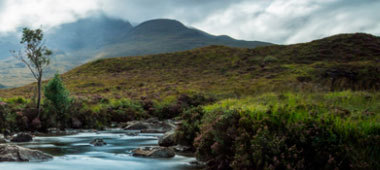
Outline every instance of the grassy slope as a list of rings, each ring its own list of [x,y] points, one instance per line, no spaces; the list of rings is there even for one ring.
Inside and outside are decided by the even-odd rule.
[[[163,98],[185,92],[202,92],[226,97],[247,96],[266,91],[276,91],[303,90],[314,91],[340,89],[371,90],[380,88],[380,38],[366,34],[342,34],[307,43],[284,46],[271,46],[252,49],[233,48],[221,46],[212,46],[181,52],[144,56],[103,59],[83,65],[63,74],[63,78],[70,91],[77,96],[89,96],[100,95],[110,97],[124,97],[137,98],[144,96],[155,98]],[[31,96],[31,84],[24,87],[0,91],[0,97]]]

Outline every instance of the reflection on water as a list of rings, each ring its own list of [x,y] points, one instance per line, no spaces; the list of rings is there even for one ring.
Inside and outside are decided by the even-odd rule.
[[[53,137],[35,137],[33,142],[19,144],[28,148],[40,150],[54,156],[53,160],[45,162],[11,163],[0,163],[0,170],[83,170],[113,170],[126,169],[147,170],[152,169],[156,170],[185,169],[191,169],[189,162],[195,160],[194,158],[176,155],[174,158],[166,159],[159,159],[132,157],[130,152],[134,149],[141,146],[148,146],[157,145],[157,137],[163,134],[141,134],[138,136],[128,136],[122,131],[111,130],[109,131],[103,131],[99,133],[81,133],[76,135]],[[107,145],[100,147],[94,147],[89,144],[94,138],[103,138]]]

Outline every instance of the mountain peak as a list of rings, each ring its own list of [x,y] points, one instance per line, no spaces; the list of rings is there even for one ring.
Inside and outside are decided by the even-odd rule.
[[[169,33],[182,32],[187,30],[190,29],[180,22],[176,20],[166,19],[153,19],[155,20],[150,20],[142,23],[136,26],[133,31],[136,33]]]
[[[142,23],[137,26],[137,27],[148,26],[156,26],[161,25],[165,27],[186,27],[185,25],[180,22],[176,20],[170,19],[152,19],[154,20],[149,20]]]

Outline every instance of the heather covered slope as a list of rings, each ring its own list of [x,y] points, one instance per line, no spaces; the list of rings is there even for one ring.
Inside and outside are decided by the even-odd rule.
[[[273,91],[296,91],[300,90],[313,91],[324,91],[350,89],[355,90],[376,90],[380,88],[380,38],[366,34],[342,34],[307,43],[284,46],[276,45],[252,49],[217,46],[211,46],[187,51],[145,56],[110,58],[95,61],[82,65],[62,75],[66,85],[73,95],[82,96],[100,95],[110,97],[121,97],[138,98],[142,96],[147,96],[153,98],[163,98],[169,96],[175,96],[181,93],[194,92],[201,92],[221,96],[248,96],[258,92]],[[23,87],[1,91],[0,97],[23,96],[31,95],[31,85]]]

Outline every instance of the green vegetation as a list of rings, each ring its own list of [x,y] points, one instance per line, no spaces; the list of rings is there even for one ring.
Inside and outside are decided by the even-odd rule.
[[[46,119],[50,119],[49,123],[50,122],[53,124],[58,124],[55,126],[62,127],[60,128],[68,127],[68,121],[72,115],[68,115],[72,100],[70,99],[69,94],[69,93],[65,88],[61,79],[57,73],[54,78],[48,82],[46,86],[44,88],[44,95],[46,99],[45,103],[44,104],[44,109],[45,107],[47,111],[48,112],[44,115]]]
[[[380,135],[380,94],[376,93],[343,91],[344,92],[313,93],[286,93],[282,94],[268,93],[241,99],[226,99],[210,105],[190,110],[182,115],[184,126],[177,131],[177,141],[193,141],[199,159],[207,162],[210,169],[249,169],[253,168],[260,169],[346,169],[362,169],[366,168],[375,169],[380,167],[378,160],[380,153],[380,146],[378,142]]]
[[[128,57],[97,60],[74,69],[62,75],[62,83],[58,76],[49,82],[46,90],[43,108],[44,116],[41,120],[41,127],[35,126],[32,120],[35,116],[30,100],[32,85],[12,89],[0,90],[0,117],[0,130],[38,130],[43,131],[58,124],[49,122],[51,108],[62,111],[61,102],[70,104],[63,115],[68,115],[62,128],[103,128],[117,123],[154,117],[161,119],[177,119],[182,121],[175,134],[176,142],[183,145],[190,145],[196,153],[198,159],[206,162],[209,169],[379,169],[380,145],[380,93],[380,37],[364,34],[345,34],[330,37],[308,43],[285,46],[274,46],[246,49],[212,46],[183,52],[137,57]],[[68,97],[68,93],[63,87],[64,82],[72,97]]]
[[[356,90],[376,90],[380,88],[380,38],[365,34],[349,34],[345,35],[339,35],[307,43],[285,46],[276,46],[260,47],[253,49],[232,48],[220,46],[212,46],[188,51],[138,57],[129,57],[102,59],[80,66],[62,75],[65,84],[72,95],[91,98],[98,95],[109,98],[124,98],[139,99],[143,97],[151,99],[165,99],[185,93],[203,93],[223,98],[228,97],[250,96],[257,93],[293,91],[324,91],[349,89]],[[6,98],[16,96],[32,97],[32,84],[19,88],[0,90],[0,97]]]
[[[36,108],[38,113],[35,122],[39,122],[40,111],[41,99],[41,92],[43,73],[45,69],[49,64],[50,60],[49,56],[52,55],[52,51],[49,50],[44,44],[44,36],[42,30],[40,29],[33,30],[28,28],[23,28],[23,35],[21,39],[20,44],[24,45],[24,49],[23,49],[16,53],[15,51],[12,52],[14,56],[26,65],[29,69],[37,82],[37,99]]]

